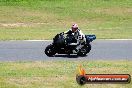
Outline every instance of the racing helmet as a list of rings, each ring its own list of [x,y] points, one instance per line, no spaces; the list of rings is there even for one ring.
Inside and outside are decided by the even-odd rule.
[[[78,25],[76,24],[72,24],[72,27],[71,28],[74,33],[78,28]]]

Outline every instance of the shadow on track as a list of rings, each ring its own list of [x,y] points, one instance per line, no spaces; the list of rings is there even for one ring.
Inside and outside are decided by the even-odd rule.
[[[75,58],[82,57],[86,57],[87,55],[86,56],[82,56],[72,55],[62,54],[64,55],[56,55],[53,57],[58,57],[71,58]]]

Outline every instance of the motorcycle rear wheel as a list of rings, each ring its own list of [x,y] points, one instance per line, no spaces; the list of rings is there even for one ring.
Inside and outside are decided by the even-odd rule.
[[[79,56],[86,56],[86,54],[90,52],[91,48],[91,44],[86,44],[88,45],[85,45],[81,48],[77,54]]]

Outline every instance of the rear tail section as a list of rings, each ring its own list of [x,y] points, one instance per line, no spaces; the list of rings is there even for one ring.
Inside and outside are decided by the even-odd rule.
[[[91,42],[96,39],[96,35],[86,35],[85,34],[86,40],[88,43]]]

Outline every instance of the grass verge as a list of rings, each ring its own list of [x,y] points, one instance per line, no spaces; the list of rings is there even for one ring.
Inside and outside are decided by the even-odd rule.
[[[50,61],[45,61],[19,62],[0,62],[0,88],[82,88],[80,87],[87,88],[110,88],[131,88],[132,84],[132,83],[128,84],[87,84],[83,86],[81,86],[77,84],[75,79],[76,75],[77,72],[78,74],[78,70],[77,69],[80,64],[82,64],[83,68],[85,69],[87,73],[98,74],[110,74],[108,73],[117,74],[128,74],[132,75],[132,61],[125,60],[117,61],[100,61],[102,60],[95,61],[81,60],[74,61],[60,60],[54,61],[56,60],[52,60]]]
[[[132,39],[132,29],[132,0],[75,0],[25,0],[0,0],[0,40],[19,40],[40,39],[52,39],[56,33],[61,33],[59,32],[65,31],[70,28],[71,24],[75,22],[78,23],[79,26],[85,34],[94,34],[100,39],[113,39],[117,38],[122,39]]]

